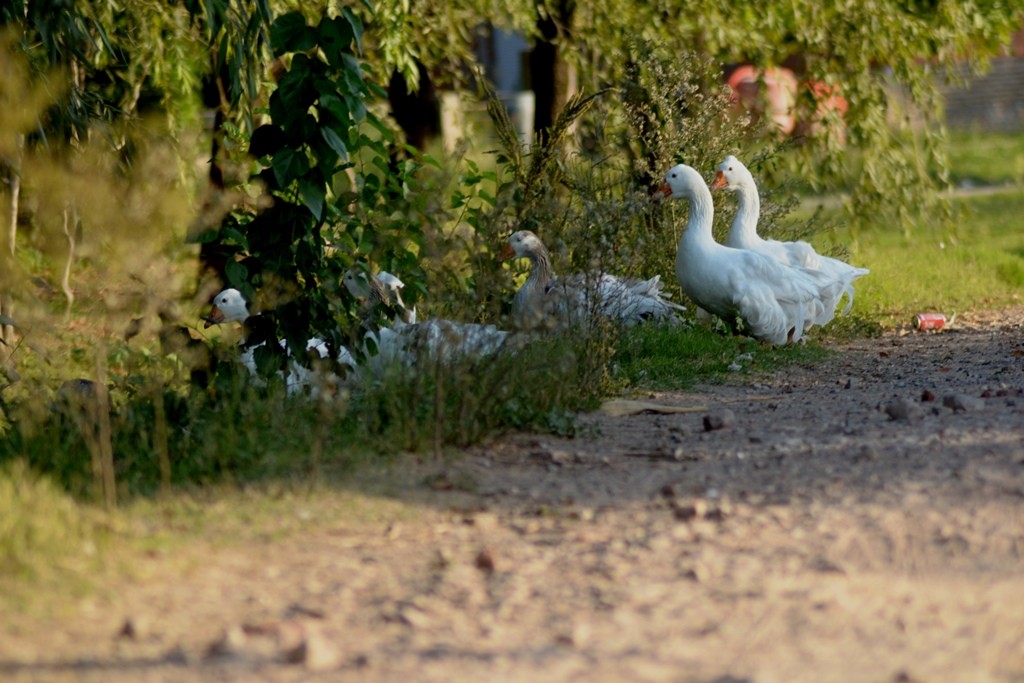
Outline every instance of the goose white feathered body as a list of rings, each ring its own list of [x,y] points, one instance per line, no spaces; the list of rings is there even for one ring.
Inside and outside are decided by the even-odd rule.
[[[809,326],[827,318],[826,304],[835,294],[836,284],[806,268],[786,266],[762,254],[718,244],[712,236],[713,204],[709,188],[699,174],[689,166],[679,164],[667,173],[662,192],[672,197],[689,199],[691,207],[687,226],[679,242],[676,260],[676,275],[683,290],[699,305],[730,325],[742,320],[744,331],[759,339],[775,344],[798,341]]]
[[[343,282],[351,295],[364,301],[367,312],[371,313],[376,306],[383,304],[391,306],[396,313],[391,326],[367,331],[364,349],[370,363],[378,367],[395,362],[410,365],[421,359],[427,358],[449,363],[464,356],[492,354],[504,348],[508,333],[491,325],[458,322],[440,318],[417,322],[416,308],[407,308],[400,294],[405,285],[398,277],[384,271],[374,274],[359,268],[350,268],[343,277]]]
[[[229,287],[216,295],[209,315],[206,319],[205,328],[215,324],[238,322],[246,325],[255,317],[249,314],[248,305],[240,291]],[[284,374],[287,393],[293,395],[310,389],[315,395],[318,385],[317,378],[313,370],[292,358],[288,358],[287,370]],[[242,348],[239,359],[253,377],[260,378],[256,357],[256,350],[262,346],[264,342],[250,344],[246,338],[239,343]],[[319,359],[330,359],[330,352],[326,340],[314,337],[307,340],[305,348],[307,355],[315,354]],[[336,362],[355,371],[357,366],[354,357],[345,347],[340,347]],[[280,340],[279,344],[284,353],[288,356],[288,346],[286,340]]]
[[[531,328],[551,319],[572,324],[584,323],[593,313],[630,326],[649,320],[660,321],[676,321],[685,307],[667,300],[658,275],[646,280],[635,278],[623,278],[599,272],[557,277],[553,274],[549,252],[540,239],[532,231],[522,230],[513,234],[499,258],[505,260],[515,257],[525,257],[531,261],[531,270],[527,279],[514,296],[512,308],[513,315],[520,327]]]
[[[374,359],[372,363],[377,364],[397,362],[408,366],[422,360],[436,361],[447,364],[466,357],[491,355],[508,348],[510,334],[492,325],[459,322],[438,318],[392,328],[385,327],[367,333],[366,338],[374,348],[368,349],[367,356]]]
[[[834,258],[818,254],[810,244],[804,241],[780,241],[762,238],[757,232],[760,209],[760,203],[758,189],[751,173],[735,156],[729,155],[718,167],[712,189],[723,188],[736,194],[739,201],[738,209],[731,226],[725,244],[730,247],[758,252],[786,265],[800,266],[817,271],[839,284],[838,294],[833,300],[825,303],[832,316],[844,294],[848,298],[842,313],[847,313],[852,306],[854,298],[853,281],[869,273],[868,269],[856,267]]]

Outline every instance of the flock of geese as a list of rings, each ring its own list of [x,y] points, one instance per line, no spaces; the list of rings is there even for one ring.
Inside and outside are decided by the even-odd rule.
[[[655,197],[690,200],[688,221],[679,243],[675,265],[676,276],[684,293],[702,309],[720,318],[730,329],[768,343],[780,345],[798,342],[811,327],[830,323],[845,296],[844,314],[852,307],[855,281],[870,271],[819,254],[805,241],[782,242],[760,237],[757,232],[760,204],[757,186],[749,170],[734,156],[728,156],[719,166],[710,188],[697,170],[682,163],[670,169]],[[513,233],[498,259],[527,258],[531,264],[529,276],[515,294],[511,311],[517,334],[493,326],[434,319],[417,323],[416,309],[407,307],[401,298],[402,280],[384,271],[376,274],[354,266],[342,278],[347,291],[363,305],[365,330],[361,360],[343,346],[332,359],[327,342],[316,338],[308,340],[305,353],[346,367],[346,377],[364,378],[391,362],[411,363],[425,354],[443,364],[468,355],[483,356],[512,348],[522,336],[555,324],[572,325],[597,315],[628,326],[648,321],[666,323],[680,322],[684,307],[669,300],[658,274],[649,279],[629,279],[598,272],[559,277],[554,274],[548,250],[534,232],[523,230]],[[247,303],[238,289],[227,289],[216,295],[205,326],[239,321],[247,330],[256,326],[261,314],[250,314]],[[738,209],[724,245],[716,242],[712,234],[713,210],[712,189],[723,189],[738,196]],[[315,372],[291,359],[284,377],[290,394],[317,388]],[[254,349],[264,342],[247,343],[248,333],[243,335],[241,361],[257,376]],[[389,325],[371,324],[381,305],[391,316]],[[279,342],[288,356],[286,341]]]

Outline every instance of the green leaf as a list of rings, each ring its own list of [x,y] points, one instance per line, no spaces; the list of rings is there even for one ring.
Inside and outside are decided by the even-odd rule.
[[[298,11],[282,15],[271,25],[271,43],[275,57],[290,52],[303,52],[311,49],[316,45],[317,35],[316,30],[307,25],[305,17]]]
[[[186,240],[187,243],[202,244],[215,242],[219,235],[218,229],[211,228],[202,231],[197,235],[189,236]]]
[[[351,122],[351,117],[349,109],[345,102],[336,93],[321,93],[319,100],[319,106],[328,112],[336,119],[339,124],[347,125]]]
[[[352,119],[357,122],[362,121],[366,116],[367,111],[362,98],[354,95],[347,95],[345,99],[349,106],[351,113]]]
[[[257,0],[256,4],[261,18],[268,25],[272,23],[272,12],[268,0]]]
[[[299,179],[298,185],[300,198],[304,206],[310,210],[317,222],[322,221],[325,202],[326,192],[324,184],[319,180],[304,178]]]
[[[335,130],[325,126],[319,129],[321,136],[334,152],[343,160],[348,161],[348,151],[345,143]]]
[[[274,123],[290,134],[295,133],[289,129],[307,113],[310,107],[316,100],[318,95],[313,85],[315,79],[311,70],[310,61],[305,55],[298,55],[293,60],[290,70],[281,80],[271,97],[270,104],[271,115]]]
[[[249,147],[249,154],[258,159],[262,157],[272,155],[278,151],[285,143],[285,135],[279,126],[272,124],[266,124],[257,128],[251,135]]]
[[[357,52],[362,53],[362,46],[363,26],[361,20],[353,13],[349,7],[343,7],[342,11],[345,17],[348,21],[351,27],[351,31],[357,47]]]
[[[241,263],[234,260],[228,260],[225,266],[225,276],[228,284],[236,288],[241,288],[248,283],[248,269]]]
[[[350,51],[349,47],[354,37],[353,31],[349,23],[340,17],[329,18],[325,17],[320,23],[318,28],[319,36],[319,44],[325,55],[329,64],[337,69],[343,65],[343,55]]]
[[[232,242],[245,249],[247,248],[248,242],[244,234],[236,228],[231,226],[226,226],[221,228],[222,241]]]
[[[275,177],[282,188],[286,188],[294,181],[304,175],[309,168],[309,161],[303,151],[285,148],[274,155],[271,164]]]

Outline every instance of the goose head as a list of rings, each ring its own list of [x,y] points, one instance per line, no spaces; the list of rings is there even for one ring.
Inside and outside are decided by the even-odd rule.
[[[706,186],[702,177],[696,170],[686,164],[680,164],[673,167],[667,172],[663,182],[657,194],[661,196],[675,199],[686,198],[693,198],[698,187]]]
[[[347,291],[356,299],[368,299],[371,293],[370,276],[360,268],[356,267],[352,267],[347,270],[343,276],[342,281]]]
[[[381,271],[376,276],[380,283],[386,290],[397,293],[404,289],[404,283],[401,279],[394,275],[385,271]]]
[[[508,242],[499,255],[498,260],[501,262],[514,258],[520,258],[524,257],[533,258],[537,255],[546,252],[546,248],[536,234],[528,230],[520,230],[511,235]]]
[[[402,306],[401,294],[404,284],[398,277],[384,271],[377,274],[373,274],[357,266],[353,266],[346,271],[341,279],[347,291],[358,301],[362,301],[369,305],[382,302],[390,305],[396,303]]]
[[[745,186],[753,185],[753,178],[746,166],[739,161],[735,156],[729,155],[717,168],[716,176],[709,188],[713,190],[724,189],[730,192],[734,192]]]
[[[244,322],[250,317],[246,301],[239,290],[232,288],[224,290],[215,296],[209,315],[205,317],[204,329],[216,324],[231,322]]]

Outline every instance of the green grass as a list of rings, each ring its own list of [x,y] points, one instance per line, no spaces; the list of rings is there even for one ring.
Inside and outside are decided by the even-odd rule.
[[[823,358],[829,352],[814,342],[783,347],[775,347],[759,343],[750,338],[723,334],[704,324],[697,324],[691,327],[641,326],[625,331],[619,339],[614,360],[616,375],[627,387],[638,389],[688,389],[701,382],[717,382],[732,378],[770,371],[793,363],[809,363]]]
[[[950,132],[948,145],[951,177],[955,185],[997,185],[1024,182],[1024,133],[984,133],[973,131]]]
[[[89,579],[102,565],[101,553],[109,535],[103,527],[100,513],[89,506],[79,504],[50,478],[33,472],[22,461],[0,465],[0,609],[7,607],[21,608],[32,602],[32,594],[20,589],[32,585],[32,592],[56,591],[63,595],[80,595],[89,590]]]
[[[888,327],[908,323],[915,313],[931,311],[947,313],[976,309],[1001,308],[1021,304],[1024,293],[1024,191],[1010,191],[992,195],[966,197],[957,201],[963,210],[961,218],[952,230],[945,232],[938,228],[928,234],[914,233],[907,239],[900,229],[880,227],[876,230],[859,232],[855,241],[850,243],[851,262],[870,269],[872,273],[858,281],[854,313]]]

